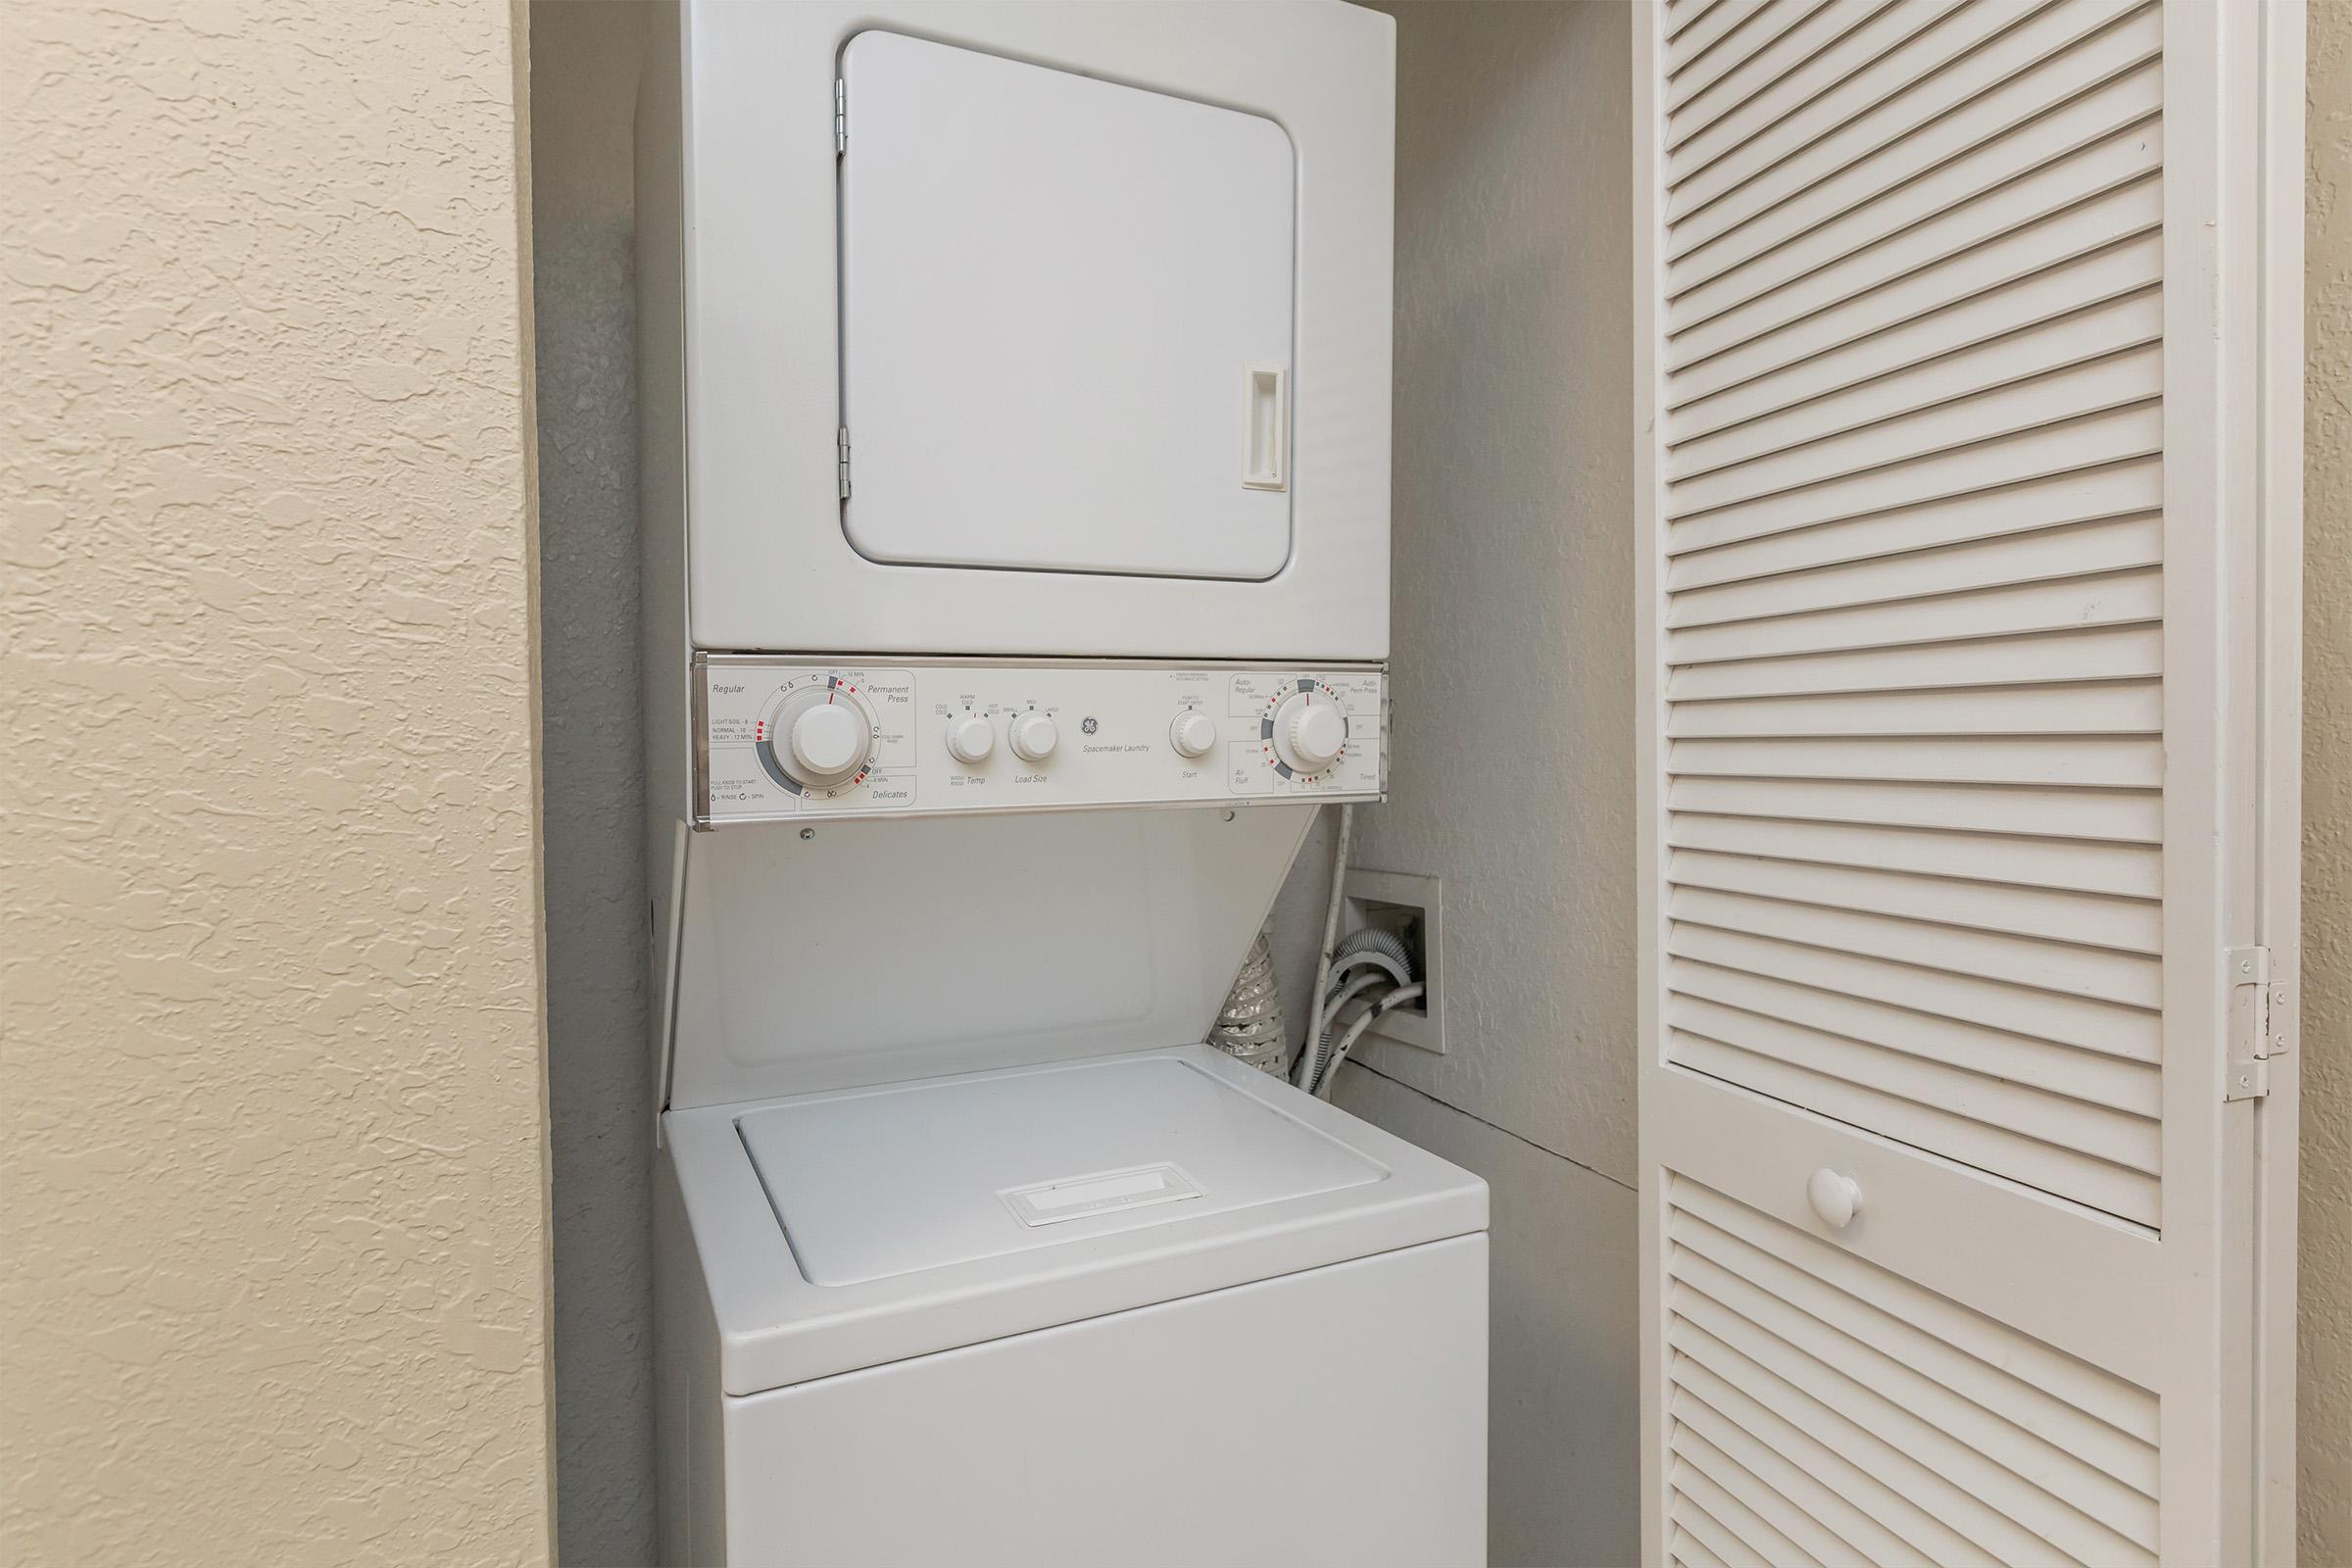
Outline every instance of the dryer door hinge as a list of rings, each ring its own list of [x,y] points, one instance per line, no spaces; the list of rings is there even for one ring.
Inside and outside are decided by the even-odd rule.
[[[843,426],[837,431],[837,469],[839,496],[844,502],[851,497],[852,489],[851,466],[852,456],[850,433],[847,427]]]
[[[2230,1047],[2224,1097],[2226,1101],[2253,1099],[2268,1095],[2270,1059],[2287,1054],[2292,1042],[2291,998],[2287,982],[2273,979],[2270,949],[2258,946],[2228,949],[2225,955],[2229,1008]]]
[[[837,156],[846,154],[847,131],[846,115],[846,79],[837,77],[834,92],[834,130]]]

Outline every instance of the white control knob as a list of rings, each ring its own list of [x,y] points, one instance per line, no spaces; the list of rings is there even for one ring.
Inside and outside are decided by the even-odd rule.
[[[755,734],[755,755],[774,784],[785,790],[831,798],[861,783],[873,760],[878,725],[873,712],[849,680],[838,676],[810,674],[775,692],[763,710]]]
[[[810,779],[821,779],[853,771],[865,756],[870,733],[861,716],[843,704],[820,704],[807,709],[792,725],[790,740],[791,755]]]
[[[1197,759],[1207,754],[1215,744],[1217,733],[1215,723],[1205,714],[1196,710],[1177,714],[1170,727],[1170,742],[1174,749],[1184,758]]]
[[[1045,713],[1032,711],[1021,714],[1011,722],[1008,738],[1012,751],[1026,762],[1042,762],[1054,752],[1058,739],[1057,726],[1052,717]]]
[[[1287,751],[1295,764],[1303,763],[1302,772],[1319,773],[1337,760],[1347,741],[1347,725],[1336,706],[1310,703],[1299,707],[1289,722],[1287,729]]]
[[[983,716],[967,713],[950,721],[947,733],[947,749],[956,760],[968,764],[977,764],[987,760],[994,751],[995,735],[992,723]]]

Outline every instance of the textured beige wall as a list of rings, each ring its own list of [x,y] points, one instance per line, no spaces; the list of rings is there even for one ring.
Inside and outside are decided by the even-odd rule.
[[[2304,1034],[2302,1140],[2299,1536],[2304,1568],[2352,1564],[2352,2],[2311,0],[2307,113],[2306,653],[2304,812]]]
[[[8,341],[0,400],[0,714],[6,721],[0,1086],[0,1560],[15,1563],[506,1563],[545,1559],[549,1544],[546,1231],[525,299],[517,81],[523,27],[504,0],[313,5],[309,0],[11,0],[0,12],[0,285]]]

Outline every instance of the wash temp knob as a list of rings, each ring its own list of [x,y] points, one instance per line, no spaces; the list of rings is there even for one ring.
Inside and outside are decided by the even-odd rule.
[[[1054,752],[1058,739],[1057,726],[1050,715],[1034,711],[1021,714],[1013,720],[1009,730],[1009,742],[1012,750],[1022,760],[1041,763]]]
[[[984,761],[992,755],[995,744],[994,728],[986,717],[968,713],[951,720],[947,734],[947,746],[952,756],[960,762],[974,764]]]

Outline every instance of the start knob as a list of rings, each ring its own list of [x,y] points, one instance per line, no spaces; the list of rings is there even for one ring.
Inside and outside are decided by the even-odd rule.
[[[1170,744],[1179,755],[1188,759],[1197,759],[1206,755],[1214,746],[1216,739],[1216,725],[1206,714],[1197,710],[1189,710],[1177,715],[1170,725]]]

